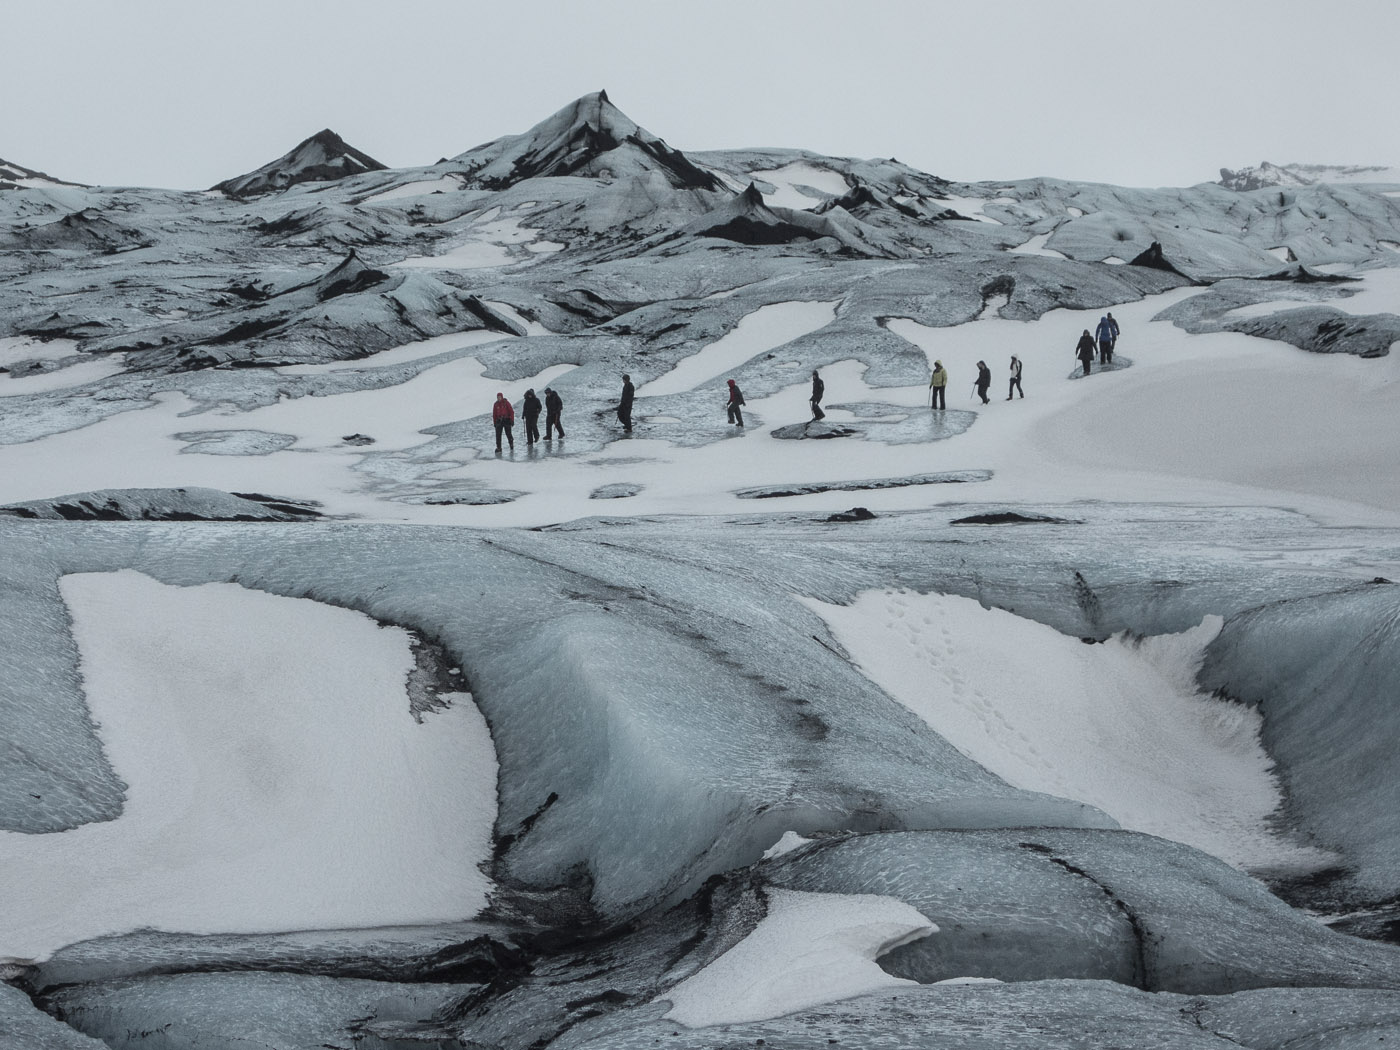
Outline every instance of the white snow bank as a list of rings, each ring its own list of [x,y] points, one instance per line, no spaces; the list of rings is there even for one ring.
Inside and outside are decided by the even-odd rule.
[[[1008,250],[1014,253],[1035,255],[1060,259],[1067,258],[1063,253],[1045,247],[1046,243],[1051,235],[1050,233],[1034,235],[1026,243]]]
[[[1014,786],[1086,802],[1106,812],[1127,828],[1186,843],[1240,866],[1255,868],[1311,868],[1329,858],[1273,836],[1266,825],[1283,798],[1260,740],[1261,718],[1253,709],[1198,694],[1193,681],[1204,648],[1220,630],[1216,616],[1183,634],[1152,637],[1136,643],[1121,636],[1090,646],[1036,622],[953,595],[867,592],[845,607],[803,599],[820,614],[863,672],[965,754]]]
[[[1384,313],[1400,315],[1400,268],[1387,268],[1353,274],[1361,279],[1361,283],[1338,285],[1338,294],[1323,301],[1308,296],[1295,299],[1281,298],[1235,308],[1223,316],[1230,318],[1244,318],[1269,315],[1280,311],[1308,306],[1327,306],[1351,315],[1364,315]],[[1324,267],[1313,267],[1320,271]]]
[[[0,386],[0,396],[9,396],[40,393],[71,388],[99,382],[119,374],[124,370],[120,360],[112,358],[96,359],[53,371],[22,377],[7,378]]]
[[[39,959],[77,940],[144,927],[197,933],[282,931],[429,923],[470,918],[485,906],[489,883],[478,867],[490,857],[497,761],[486,724],[466,693],[453,698],[450,707],[413,720],[404,683],[413,663],[405,631],[381,627],[360,613],[222,584],[172,588],[133,571],[66,576],[60,586],[71,613],[86,696],[110,763],[128,786],[124,812],[116,820],[49,835],[0,834],[0,957]]]
[[[514,337],[493,331],[473,331],[461,333],[453,333],[415,341],[381,351],[365,358],[310,364],[280,366],[276,370],[279,374],[296,375],[313,375],[353,369],[367,369],[398,365],[456,350],[495,342]]]
[[[780,168],[750,172],[750,178],[774,185],[774,192],[764,195],[767,205],[799,210],[810,209],[829,197],[841,197],[851,189],[840,173],[802,161],[796,161]],[[819,192],[815,194],[807,192],[803,187]]]
[[[470,226],[464,241],[441,255],[410,257],[393,264],[399,267],[433,269],[467,269],[500,267],[509,265],[517,261],[510,249],[519,246],[533,253],[546,253],[560,251],[565,245],[539,239],[538,231],[523,227],[516,218],[499,218],[499,208],[493,208]]]
[[[682,361],[673,369],[637,390],[637,396],[652,396],[682,393],[720,376],[758,355],[823,327],[833,321],[838,302],[815,302],[793,301],[764,306],[744,317],[729,333]]]
[[[691,1028],[759,1021],[892,987],[916,985],[914,981],[895,977],[880,969],[874,960],[892,949],[936,932],[938,928],[909,904],[881,896],[827,894],[770,889],[769,912],[747,938],[660,998],[673,1003],[666,1017]]]
[[[364,205],[383,203],[399,199],[421,196],[439,192],[455,191],[462,188],[462,182],[455,176],[450,175],[434,180],[419,180],[395,187],[368,198],[361,202]]]

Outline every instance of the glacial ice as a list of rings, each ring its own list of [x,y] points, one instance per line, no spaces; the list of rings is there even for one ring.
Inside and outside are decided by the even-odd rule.
[[[15,169],[24,185],[0,193],[0,503],[106,521],[0,520],[0,867],[138,827],[143,789],[173,770],[123,758],[139,726],[111,716],[92,680],[87,620],[59,591],[93,574],[142,579],[144,595],[236,593],[259,609],[290,603],[356,619],[375,637],[342,660],[351,670],[397,637],[379,758],[321,770],[365,816],[339,878],[385,860],[365,844],[446,803],[435,787],[489,763],[443,728],[478,707],[499,761],[494,784],[478,785],[476,850],[420,821],[423,862],[370,898],[261,909],[262,921],[201,917],[54,903],[93,867],[90,856],[10,897],[66,922],[46,963],[4,969],[3,1005],[28,1033],[41,1019],[16,990],[115,1042],[145,1033],[178,1046],[254,1037],[272,1045],[456,1046],[854,1045],[1081,1046],[1365,1045],[1395,1029],[1396,950],[1333,934],[1238,871],[1184,845],[1112,828],[1116,820],[1208,845],[1341,927],[1393,939],[1397,828],[1385,698],[1394,693],[1394,587],[1364,582],[1400,571],[1394,371],[1397,221],[1393,192],[1359,184],[1139,190],[1041,179],[965,186],[899,164],[778,149],[680,153],[594,93],[532,128],[421,169],[320,171],[326,140],[274,162],[259,196],[61,185]],[[946,612],[986,665],[958,694],[999,727],[1013,684],[989,632],[1018,645],[1043,680],[1172,648],[1170,635],[1223,621],[1194,694],[1188,659],[1167,660],[1171,689],[1119,674],[1082,678],[1117,724],[1102,737],[1080,697],[1054,696],[1082,729],[1050,748],[1043,722],[1015,722],[982,751],[860,672],[879,662],[833,620],[861,612],[873,591]],[[668,995],[754,950],[754,987],[781,975],[762,938],[803,895],[876,894],[922,910],[942,931],[884,956],[884,980],[1006,981],[1005,985],[910,984],[768,1018],[690,1030],[665,1017]],[[494,458],[486,405],[548,382],[563,392],[568,440]],[[285,725],[270,714],[238,730],[202,767],[233,788],[237,763],[335,735],[337,722]],[[1074,338],[1111,305],[1134,367],[1065,383]],[[160,637],[178,679],[250,633],[188,616]],[[1143,705],[1183,722],[1221,713],[1245,746],[1171,747]],[[1027,399],[981,407],[966,397],[975,361],[986,358],[1002,387],[1009,353],[1025,361]],[[858,440],[804,441],[809,372],[826,377],[830,426]],[[275,503],[324,520],[255,525],[133,519],[236,516]],[[1247,752],[1251,771],[1187,818],[1188,780],[1213,784]],[[750,400],[750,428],[728,427],[714,393],[732,373]],[[624,370],[638,382],[637,432],[624,438],[610,414]],[[1252,728],[1258,719],[1286,801],[1270,815]],[[937,355],[954,376],[947,413],[927,410],[927,366]],[[473,913],[479,921],[289,933],[287,925],[419,921]],[[1277,843],[1335,854],[1323,871],[1278,864]],[[906,613],[880,640],[944,652]],[[193,733],[222,687],[169,718]],[[246,805],[272,833],[301,814]],[[287,682],[320,666],[300,653],[279,658]],[[151,615],[123,606],[108,613],[114,635]],[[381,748],[429,736],[430,761]],[[1136,756],[1193,753],[1190,774]],[[116,654],[166,666],[143,637]],[[1116,773],[1082,745],[1090,737],[1117,755]],[[1158,244],[1158,268],[1123,264]]]

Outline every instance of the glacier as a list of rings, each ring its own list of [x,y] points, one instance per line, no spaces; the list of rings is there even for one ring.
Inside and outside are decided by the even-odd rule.
[[[82,186],[0,163],[0,879],[0,1046],[655,1046],[1355,1046],[1400,1033],[1395,738],[1400,455],[1400,184],[1390,170],[1268,165],[1201,186],[1144,190],[1042,178],[965,185],[899,163],[790,149],[678,150],[593,92],[528,129],[415,168],[391,169],[328,131],[208,191]],[[562,395],[565,435],[495,455],[489,405],[549,387]],[[1123,327],[1113,366],[1081,376],[1072,347],[1110,309]],[[949,370],[948,409],[931,410],[927,379],[936,360]],[[614,416],[624,371],[637,385],[632,434]],[[724,421],[726,379],[747,396],[743,430]],[[1024,362],[1025,399],[1003,400],[1009,355]],[[824,376],[826,420],[810,421],[812,371]],[[994,372],[990,405],[971,392],[978,360]]]

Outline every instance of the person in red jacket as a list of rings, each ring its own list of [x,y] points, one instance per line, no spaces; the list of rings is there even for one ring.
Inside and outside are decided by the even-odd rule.
[[[743,428],[744,424],[742,412],[742,407],[745,403],[744,398],[734,379],[729,379],[727,383],[728,387],[728,400],[726,405],[728,422]]]
[[[504,434],[512,451],[514,450],[513,434],[514,412],[512,405],[505,397],[503,393],[498,392],[492,415],[495,431],[497,452],[502,451],[502,435]]]

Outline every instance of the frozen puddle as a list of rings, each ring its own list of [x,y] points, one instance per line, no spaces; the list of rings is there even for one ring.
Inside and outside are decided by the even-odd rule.
[[[758,355],[823,327],[834,319],[839,302],[787,302],[764,306],[744,317],[733,330],[692,356],[685,359],[669,372],[646,384],[635,392],[637,396],[657,396],[687,392],[710,380],[720,377]]]
[[[1325,858],[1272,835],[1266,823],[1283,799],[1259,738],[1261,720],[1255,710],[1200,695],[1193,684],[1202,651],[1220,629],[1217,617],[1179,635],[1154,636],[1135,644],[1120,636],[1092,646],[1033,621],[956,596],[873,591],[846,607],[802,599],[826,620],[833,634],[867,676],[968,756],[1014,786],[1086,802],[1111,815],[1125,828],[1184,842],[1238,866],[1257,868],[1313,868]]]
[[[122,816],[53,835],[0,834],[0,958],[42,958],[73,941],[145,927],[195,933],[285,931],[418,924],[471,918],[485,906],[489,883],[478,867],[490,858],[497,766],[487,726],[467,693],[414,721],[404,681],[413,664],[408,635],[355,612],[224,584],[174,588],[134,571],[65,576],[60,589],[71,614],[88,705],[114,772],[128,785]]]
[[[673,1005],[665,1016],[691,1028],[760,1021],[891,987],[917,986],[917,982],[893,976],[881,969],[874,960],[896,947],[937,932],[937,927],[909,904],[884,896],[812,893],[769,888],[769,911],[749,936],[662,997]]]

